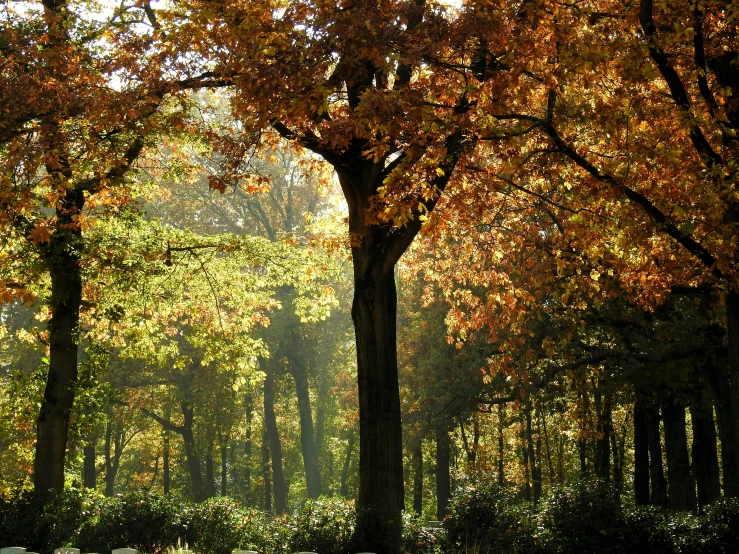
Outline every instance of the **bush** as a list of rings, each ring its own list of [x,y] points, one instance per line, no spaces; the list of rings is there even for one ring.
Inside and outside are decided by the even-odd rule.
[[[76,546],[83,551],[92,552],[102,552],[124,547],[133,548],[144,554],[161,554],[169,546],[177,544],[178,539],[193,544],[186,520],[183,516],[187,513],[182,502],[171,498],[152,494],[128,494],[126,495],[102,500],[95,509],[88,520],[81,527]]]
[[[441,529],[436,529],[432,530],[422,526],[420,521],[409,512],[403,512],[403,552],[407,554],[425,554],[439,551]]]
[[[718,554],[739,553],[739,498],[723,498],[708,506],[702,519],[701,534],[704,538],[708,551]]]
[[[495,484],[489,484],[483,487],[473,490],[452,499],[449,512],[443,523],[446,534],[446,543],[450,549],[476,549],[482,552],[507,554],[530,553],[536,546],[538,531],[535,514],[528,507],[516,505],[510,491]]]
[[[75,539],[76,533],[83,520],[89,513],[89,504],[78,490],[69,490],[62,493],[50,494],[40,499],[29,491],[25,491],[15,498],[0,498],[0,527],[3,539],[8,543],[23,546],[32,551],[52,551],[56,548],[70,545]]]
[[[313,551],[322,554],[344,554],[351,551],[354,531],[356,514],[354,504],[341,498],[319,498],[321,499],[308,501],[298,514],[293,522],[289,546],[292,552],[303,550]]]

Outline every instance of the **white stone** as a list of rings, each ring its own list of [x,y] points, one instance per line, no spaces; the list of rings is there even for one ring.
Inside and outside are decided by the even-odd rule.
[[[24,554],[27,550],[23,547],[8,547],[0,549],[0,554]]]
[[[117,549],[113,549],[112,554],[138,554],[136,550],[135,549],[127,548],[121,548]]]
[[[54,550],[54,554],[80,554],[80,550],[75,548],[60,548]]]
[[[255,551],[246,551],[240,550],[236,551],[232,551],[232,554],[259,554]]]

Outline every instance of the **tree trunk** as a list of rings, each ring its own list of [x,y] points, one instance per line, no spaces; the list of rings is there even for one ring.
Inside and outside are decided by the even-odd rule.
[[[603,481],[609,481],[611,476],[610,439],[612,420],[611,401],[608,395],[601,399],[601,393],[596,388],[595,400],[597,416],[598,416],[598,438],[596,442],[595,471],[597,477]]]
[[[168,495],[170,492],[170,458],[169,429],[165,427],[163,430],[163,489],[164,495]]]
[[[354,449],[355,437],[354,433],[350,431],[341,473],[340,478],[340,496],[346,498],[348,495],[348,480],[349,472],[353,450]]]
[[[720,483],[718,457],[716,442],[716,432],[713,417],[713,411],[710,406],[692,404],[690,408],[693,434],[692,457],[697,488],[698,503],[701,508],[717,500],[720,495]]]
[[[497,434],[498,457],[497,458],[497,484],[502,487],[505,483],[504,466],[504,427],[505,409],[502,404],[498,404],[498,411]]]
[[[266,425],[262,435],[262,465],[264,485],[264,509],[268,514],[272,512],[272,495],[271,476],[270,457],[269,440]]]
[[[668,504],[667,493],[667,483],[664,474],[660,429],[660,417],[657,405],[651,400],[646,406],[646,413],[649,455],[650,469],[650,481],[651,485],[650,498],[650,504],[652,505],[666,508]]]
[[[84,457],[83,480],[83,486],[86,488],[94,489],[96,486],[95,461],[96,462],[95,448],[94,444],[85,445],[83,452]]]
[[[526,428],[525,432],[526,438],[525,453],[526,451],[525,459],[527,463],[527,500],[533,500],[534,506],[537,506],[541,495],[541,473],[537,453],[534,446],[531,411],[531,407],[527,407],[525,412],[526,424]],[[530,473],[533,496],[529,490],[528,477]]]
[[[436,434],[436,479],[437,509],[436,516],[439,521],[443,520],[447,514],[449,502],[451,495],[450,462],[450,442],[447,428],[442,424],[437,425],[435,432]]]
[[[290,363],[291,372],[295,381],[300,423],[300,436],[306,481],[308,497],[316,500],[321,494],[321,478],[318,463],[318,454],[316,448],[310,398],[308,377],[305,365],[297,356],[290,356]]]
[[[726,423],[726,437],[733,439],[733,467],[728,468],[731,473],[729,479],[724,478],[730,485],[729,489],[732,496],[739,496],[739,458],[739,294],[730,288],[726,295],[727,329],[729,369],[730,411],[731,416]]]
[[[252,430],[253,408],[253,401],[250,393],[245,400],[245,408],[246,424],[244,450],[244,456],[245,460],[244,467],[244,478],[245,500],[246,506],[252,506],[251,475],[251,462],[250,464],[252,449]]]
[[[224,438],[221,445],[221,490],[220,494],[224,497],[227,496],[228,470],[228,466],[227,462],[228,454],[227,442]]]
[[[422,514],[423,500],[423,463],[422,440],[420,437],[413,443],[412,459],[413,475],[413,509],[416,516],[420,518]]]
[[[212,498],[216,496],[216,494],[213,453],[214,445],[212,441],[208,445],[205,462],[205,492],[207,498]]]
[[[119,466],[122,453],[122,434],[116,430],[114,435],[114,424],[109,420],[106,425],[105,446],[105,490],[104,494],[108,497],[112,497],[114,493],[114,488],[115,480]]]
[[[78,374],[78,342],[79,320],[82,291],[82,278],[80,258],[81,246],[81,231],[75,221],[84,206],[83,192],[68,188],[66,195],[60,200],[56,209],[57,222],[48,246],[43,252],[51,281],[50,318],[48,327],[50,355],[45,389],[37,421],[37,436],[34,463],[34,489],[37,494],[44,494],[50,490],[61,492],[64,486],[64,466],[71,414]]]
[[[392,554],[399,551],[401,540],[401,512],[404,507],[401,419],[396,348],[396,309],[397,301],[393,267],[383,269],[379,263],[370,263],[373,257],[367,249],[353,248],[355,291],[352,312],[356,336],[360,424],[360,480],[358,505],[357,535],[361,549]]]
[[[272,478],[274,490],[274,506],[277,514],[283,514],[286,510],[287,493],[285,483],[282,460],[282,451],[281,444],[274,407],[274,398],[275,394],[274,385],[275,378],[273,369],[270,367],[266,374],[264,385],[264,413],[265,423],[271,455]]]
[[[649,479],[649,444],[647,426],[647,416],[645,408],[641,399],[638,396],[634,404],[634,481],[635,501],[638,506],[649,505],[650,484]]]
[[[674,510],[695,510],[696,506],[695,487],[691,471],[690,462],[688,452],[685,419],[685,408],[676,404],[671,398],[662,403],[662,409],[665,434],[665,446],[668,470],[669,507]]]
[[[737,469],[737,443],[733,431],[736,426],[732,418],[732,405],[729,381],[709,358],[704,363],[704,373],[709,384],[714,402],[721,446],[721,461],[724,495],[728,497],[739,497],[739,477]]]
[[[196,444],[193,432],[193,425],[194,415],[192,406],[184,399],[181,403],[181,410],[183,414],[183,425],[181,429],[187,463],[191,481],[191,494],[195,502],[202,502],[207,499],[207,495],[202,476],[201,463],[197,450]]]

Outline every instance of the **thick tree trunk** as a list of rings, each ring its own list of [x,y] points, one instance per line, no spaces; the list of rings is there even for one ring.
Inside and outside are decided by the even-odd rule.
[[[96,485],[95,463],[96,459],[95,448],[94,443],[84,447],[83,453],[84,457],[83,466],[83,486],[86,488],[94,489]]]
[[[440,522],[447,515],[449,502],[451,495],[450,460],[450,445],[449,434],[446,426],[442,423],[437,426],[435,431],[436,439],[436,482],[437,506],[436,517]]]
[[[714,402],[721,446],[721,463],[724,495],[728,497],[739,497],[739,473],[737,469],[737,444],[734,432],[736,426],[733,419],[731,395],[729,381],[719,368],[708,358],[704,365],[704,374],[710,386]]]
[[[392,266],[383,270],[381,265],[360,257],[371,258],[371,253],[364,249],[354,248],[355,290],[352,312],[357,346],[360,425],[360,481],[358,505],[357,537],[362,549],[390,554],[398,552],[401,544],[401,512],[404,507],[401,419],[396,346],[396,288]]]
[[[308,497],[316,500],[321,494],[321,478],[318,463],[318,453],[316,448],[311,407],[308,376],[305,366],[301,360],[295,356],[290,356],[290,368],[295,381],[300,423],[300,436],[306,481]]]
[[[729,371],[730,408],[731,416],[726,423],[726,437],[733,439],[733,466],[728,469],[733,471],[733,475],[724,480],[730,483],[730,487],[724,487],[730,490],[732,496],[739,496],[739,448],[739,294],[730,288],[726,295],[727,328]]]
[[[355,440],[355,436],[353,432],[350,432],[347,443],[347,445],[340,477],[340,496],[346,498],[348,495],[348,481],[349,473]]]
[[[37,436],[34,463],[34,489],[37,494],[43,494],[50,490],[61,492],[64,486],[64,466],[71,415],[78,373],[78,338],[80,309],[82,294],[82,277],[80,260],[81,244],[81,232],[74,220],[84,207],[84,196],[82,192],[70,188],[56,209],[57,222],[48,247],[44,251],[45,262],[48,268],[51,282],[51,316],[48,327],[50,356],[45,390],[37,420]]]
[[[274,409],[274,395],[275,397],[274,382],[275,378],[273,369],[270,367],[266,374],[264,385],[264,413],[265,423],[271,455],[272,478],[274,491],[274,506],[277,514],[281,514],[285,513],[287,506],[287,494],[283,469],[281,440],[279,434],[276,417]]]
[[[665,447],[668,471],[669,507],[674,510],[695,510],[696,506],[695,486],[691,472],[690,462],[688,452],[685,419],[685,407],[676,404],[671,398],[662,403],[662,409],[665,434]]]
[[[690,405],[693,435],[692,454],[697,491],[698,503],[701,508],[718,499],[720,495],[720,483],[716,431],[713,418],[713,411],[709,405]]]
[[[413,443],[412,457],[413,479],[413,509],[416,517],[421,517],[423,504],[423,463],[422,440],[420,437]]]
[[[603,481],[609,481],[611,476],[610,442],[610,438],[612,423],[611,401],[609,396],[601,397],[601,393],[596,388],[595,398],[596,410],[598,418],[598,438],[596,442],[595,469],[595,473],[598,478]]]
[[[637,397],[634,404],[634,481],[635,501],[638,506],[649,505],[650,486],[649,477],[649,446],[647,426],[647,415],[641,399]]]

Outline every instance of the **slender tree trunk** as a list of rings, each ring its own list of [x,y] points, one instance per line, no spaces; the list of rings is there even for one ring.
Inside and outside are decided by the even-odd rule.
[[[695,487],[692,475],[688,453],[685,419],[685,409],[669,399],[662,404],[662,409],[665,434],[665,446],[668,470],[669,505],[672,510],[695,510],[696,506]]]
[[[244,467],[244,476],[245,502],[246,506],[252,506],[253,502],[252,498],[251,469],[252,437],[253,402],[253,400],[250,393],[245,400],[245,408],[246,424],[244,450],[244,456],[245,460]]]
[[[106,425],[105,446],[105,490],[104,494],[108,497],[112,497],[114,493],[114,489],[115,481],[119,467],[123,446],[123,436],[119,429],[114,429],[113,423],[109,420]]]
[[[596,444],[595,472],[598,478],[604,481],[610,480],[611,469],[610,448],[610,438],[612,422],[611,400],[607,394],[601,401],[600,393],[596,393],[596,410],[598,413],[598,429],[599,435]]]
[[[93,489],[96,487],[96,477],[95,468],[96,456],[94,442],[85,446],[83,452],[84,459],[83,466],[84,464],[83,473],[83,487]]]
[[[49,245],[43,252],[51,282],[51,317],[48,325],[50,354],[46,385],[37,421],[37,436],[34,463],[34,489],[37,494],[44,494],[50,490],[61,492],[64,486],[64,466],[71,414],[78,374],[78,339],[80,307],[82,294],[81,251],[81,231],[75,221],[85,202],[83,192],[71,188],[59,202],[56,211],[57,221]]]
[[[271,474],[269,439],[266,427],[266,425],[262,435],[262,465],[264,485],[264,508],[265,512],[270,513],[272,512],[272,497]]]
[[[534,445],[532,423],[531,408],[527,407],[525,414],[526,422],[526,443],[525,447],[527,464],[527,475],[530,474],[532,487],[533,497],[528,490],[528,482],[527,485],[527,500],[533,500],[534,506],[537,506],[541,495],[541,477],[540,466]]]
[[[422,440],[420,436],[413,444],[412,456],[413,478],[413,509],[416,517],[421,517],[423,504],[423,463]]]
[[[720,488],[719,467],[716,440],[716,432],[713,417],[713,411],[709,405],[690,405],[693,435],[692,454],[699,506],[703,507],[717,500],[720,495]]]
[[[318,453],[316,448],[310,398],[308,376],[305,366],[302,361],[293,355],[290,359],[290,368],[295,382],[298,404],[300,424],[300,436],[308,496],[314,500],[321,495],[321,478],[318,463]]]
[[[437,518],[440,522],[447,514],[449,502],[451,495],[450,462],[450,443],[448,431],[445,425],[442,423],[436,426],[436,468]]]
[[[272,468],[272,476],[274,491],[274,506],[277,514],[281,514],[285,513],[287,506],[287,494],[283,469],[281,440],[279,434],[276,417],[274,409],[275,383],[274,371],[271,367],[267,372],[264,384],[264,412],[265,422],[271,454]]]
[[[732,419],[732,405],[729,381],[716,365],[712,363],[709,356],[704,365],[704,374],[710,386],[714,402],[721,446],[721,461],[724,495],[728,497],[739,497],[739,473],[737,469],[737,444],[733,431],[735,425]]]
[[[544,444],[546,449],[548,469],[550,482],[550,486],[554,486],[555,480],[554,469],[551,452],[550,441],[547,428],[546,418],[546,414],[539,410],[540,425],[543,432],[544,440]]]
[[[164,495],[169,495],[170,491],[170,446],[169,429],[165,427],[163,430],[163,489]]]
[[[499,486],[503,486],[505,482],[504,467],[504,428],[505,410],[502,404],[498,404],[497,440],[498,451],[497,464],[497,482]]]
[[[221,496],[227,496],[228,470],[228,454],[227,441],[223,439],[221,446]]]
[[[647,415],[643,404],[643,400],[637,396],[634,405],[634,482],[635,500],[637,505],[641,506],[649,504],[650,485],[649,478],[649,444],[647,426]]]
[[[348,495],[348,479],[351,462],[351,458],[353,453],[355,438],[354,432],[350,431],[349,435],[340,478],[340,496],[346,498]]]
[[[650,472],[650,481],[651,485],[650,498],[650,504],[653,505],[666,508],[668,506],[667,491],[667,482],[664,475],[660,429],[660,417],[658,407],[654,402],[650,401],[647,405],[647,428],[649,448]]]
[[[213,453],[214,445],[211,440],[208,445],[205,461],[205,492],[207,498],[212,498],[216,496],[214,465]]]

